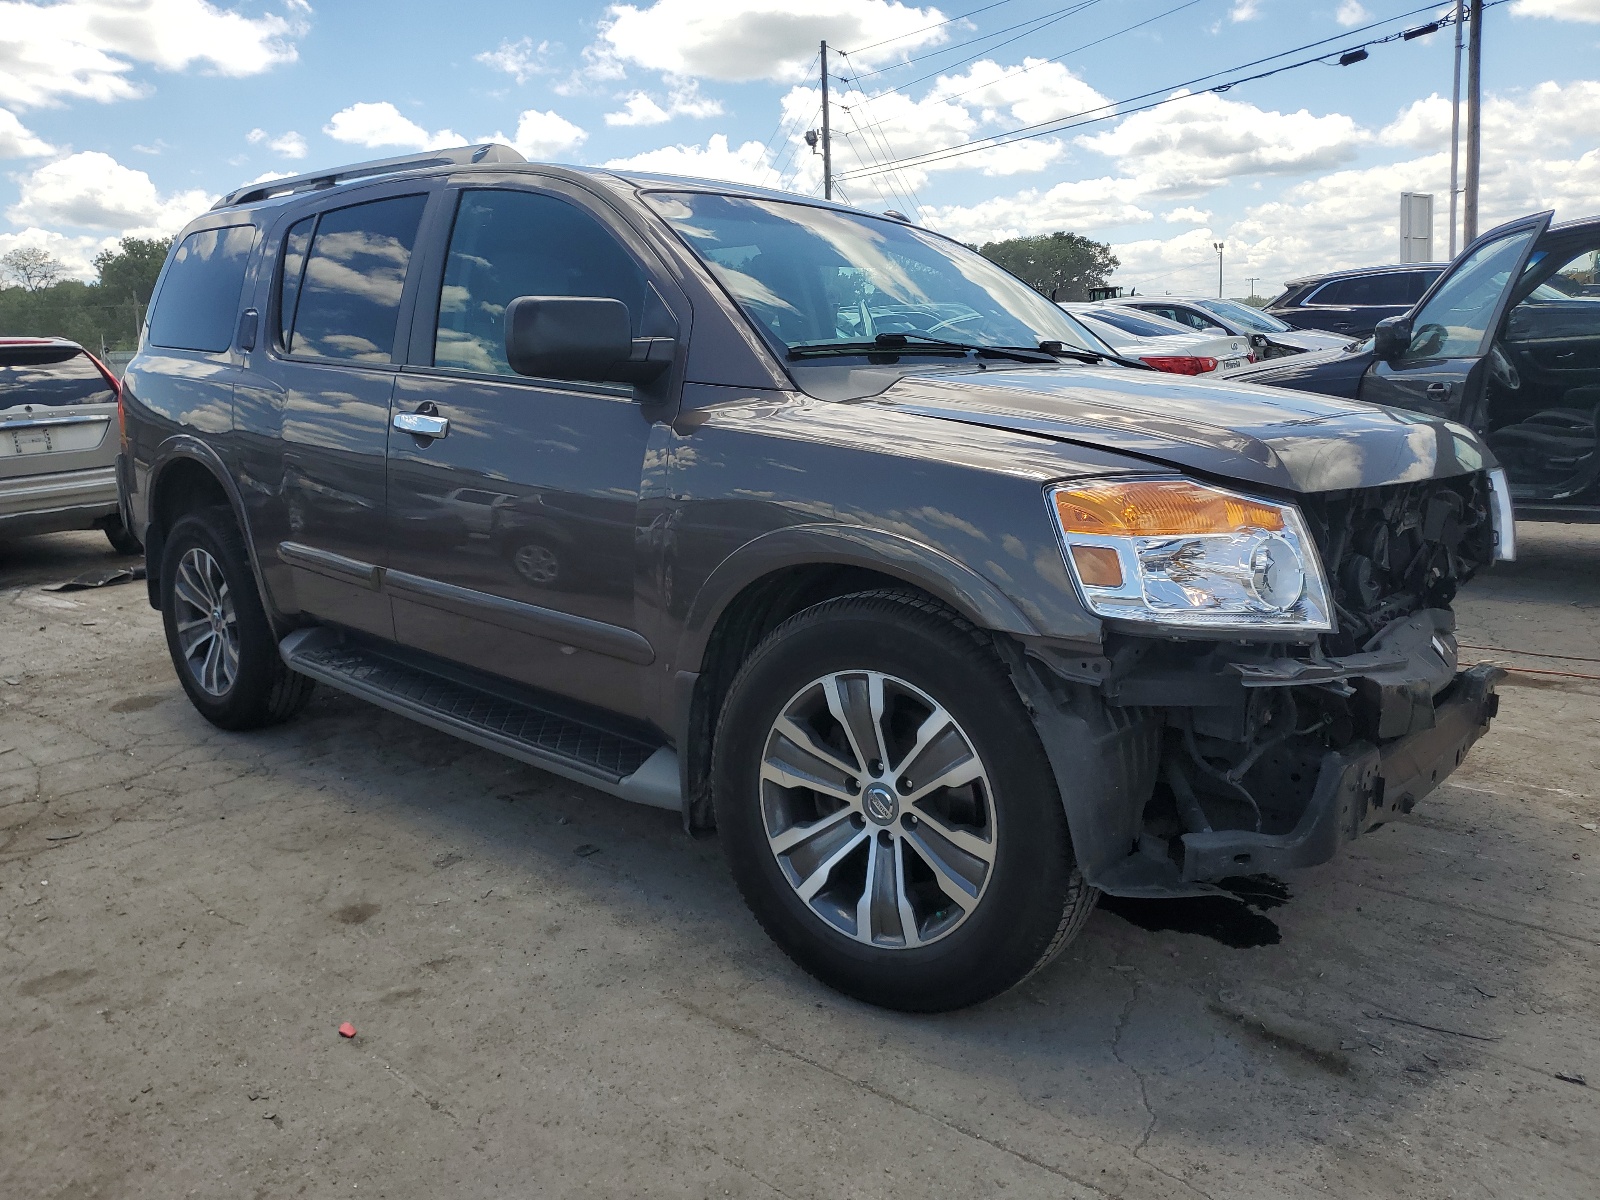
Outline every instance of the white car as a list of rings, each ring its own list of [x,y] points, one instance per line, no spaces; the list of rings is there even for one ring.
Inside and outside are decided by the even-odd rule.
[[[1156,369],[1184,375],[1203,375],[1239,369],[1254,362],[1255,356],[1248,337],[1228,335],[1204,335],[1176,323],[1117,305],[1060,302],[1060,306],[1120,355],[1142,361]]]
[[[1268,313],[1236,300],[1210,297],[1134,296],[1118,298],[1114,303],[1185,326],[1196,332],[1246,336],[1259,358],[1268,359],[1317,350],[1342,348],[1353,340],[1349,335],[1316,330],[1295,329]]]

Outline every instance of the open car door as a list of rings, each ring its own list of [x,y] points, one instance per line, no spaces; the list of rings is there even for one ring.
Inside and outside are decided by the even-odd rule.
[[[1468,246],[1410,313],[1381,322],[1374,336],[1374,361],[1361,380],[1358,399],[1450,418],[1487,433],[1487,383],[1493,344],[1529,259],[1554,214],[1548,211],[1513,220],[1485,233]]]

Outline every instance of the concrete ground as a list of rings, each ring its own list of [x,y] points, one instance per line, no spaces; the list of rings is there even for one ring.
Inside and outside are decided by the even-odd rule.
[[[881,1012],[830,993],[793,967],[746,914],[712,841],[688,840],[670,814],[627,806],[322,690],[305,716],[269,734],[226,735],[203,723],[180,692],[141,584],[56,595],[38,585],[114,562],[99,535],[66,535],[0,548],[0,1197],[758,1197],[1594,1197],[1600,1148],[1599,874],[1600,528],[1523,526],[1523,559],[1476,582],[1460,604],[1464,641],[1529,670],[1508,680],[1496,729],[1409,823],[1384,827],[1333,863],[1236,900],[1104,905],[1063,960],[1019,990],[976,1010],[932,1018]]]

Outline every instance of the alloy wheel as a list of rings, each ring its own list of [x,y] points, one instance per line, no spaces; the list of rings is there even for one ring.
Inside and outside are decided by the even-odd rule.
[[[181,653],[192,676],[206,693],[218,697],[226,695],[233,685],[239,670],[239,636],[237,615],[232,597],[220,565],[208,551],[197,546],[188,550],[180,560],[173,584],[175,624]]]
[[[949,712],[916,686],[886,673],[861,670],[829,673],[802,688],[783,708],[767,736],[760,774],[762,820],[769,847],[791,888],[810,912],[840,934],[877,948],[912,949],[946,938],[976,910],[993,875],[998,833],[988,774],[969,737]]]

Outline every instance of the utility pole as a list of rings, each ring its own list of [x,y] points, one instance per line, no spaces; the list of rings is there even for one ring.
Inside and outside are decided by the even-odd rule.
[[[1249,286],[1249,297],[1253,299],[1256,295],[1256,284],[1260,277],[1247,277],[1247,282]]]
[[[1470,28],[1468,42],[1468,128],[1463,213],[1463,245],[1470,244],[1478,235],[1480,169],[1481,165],[1481,73],[1483,0],[1470,0]]]
[[[1226,243],[1220,242],[1214,242],[1213,244],[1218,256],[1218,288],[1217,295],[1219,299],[1223,297],[1223,254]]]
[[[822,199],[831,201],[834,196],[834,139],[830,138],[827,126],[827,41],[822,46]]]
[[[1457,250],[1459,178],[1460,103],[1461,67],[1463,46],[1464,0],[1455,0],[1454,43],[1449,208],[1449,259],[1453,261]]]

